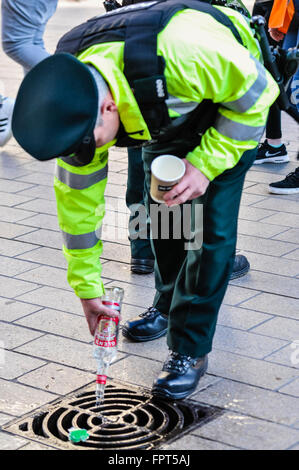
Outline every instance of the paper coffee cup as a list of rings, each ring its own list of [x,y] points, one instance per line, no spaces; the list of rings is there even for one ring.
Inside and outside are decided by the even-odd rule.
[[[151,186],[150,190],[151,198],[156,202],[161,203],[165,203],[163,197],[165,193],[171,190],[175,184],[179,182],[184,175],[185,171],[185,165],[183,161],[179,158],[175,156],[171,155],[161,155],[153,160],[151,167]]]

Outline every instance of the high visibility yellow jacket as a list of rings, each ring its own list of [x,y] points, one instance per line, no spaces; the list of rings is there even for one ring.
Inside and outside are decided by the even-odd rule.
[[[175,14],[158,37],[158,54],[163,56],[166,62],[165,75],[169,96],[167,103],[171,118],[193,110],[204,98],[220,104],[216,121],[203,135],[200,145],[185,157],[211,180],[226,170],[235,166],[245,151],[256,147],[265,127],[269,107],[275,101],[279,92],[276,83],[260,62],[260,49],[245,18],[231,8],[217,7],[229,16],[237,28],[246,47],[241,46],[228,28],[220,24],[208,14],[188,9]],[[58,159],[54,184],[57,201],[58,218],[64,241],[63,250],[68,263],[68,282],[80,298],[93,298],[101,296],[103,292],[100,258],[102,248],[100,229],[105,211],[104,206],[104,194],[107,178],[108,149],[115,141],[97,150],[91,163],[82,167],[71,165],[63,159]],[[83,62],[91,64],[99,70],[108,83],[117,106],[122,123],[126,131],[137,140],[149,140],[151,136],[123,72],[123,42],[110,42],[90,47],[77,57]]]

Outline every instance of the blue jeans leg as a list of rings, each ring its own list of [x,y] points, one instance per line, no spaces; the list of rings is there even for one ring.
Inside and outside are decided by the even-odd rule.
[[[2,46],[5,53],[24,68],[25,74],[34,66],[49,55],[45,48],[43,38],[44,31],[47,23],[56,10],[58,0],[2,0],[2,5],[1,9],[2,15]]]

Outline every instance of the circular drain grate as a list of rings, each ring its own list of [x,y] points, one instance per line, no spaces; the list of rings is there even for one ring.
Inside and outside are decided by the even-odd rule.
[[[174,437],[210,418],[214,415],[216,410],[210,407],[199,406],[194,403],[182,402],[167,402],[154,399],[151,395],[142,389],[125,387],[121,385],[110,384],[106,387],[104,404],[96,408],[94,389],[93,385],[86,391],[59,402],[29,419],[27,418],[17,422],[10,430],[14,432],[18,429],[18,433],[43,442],[53,446],[71,449],[75,447],[90,449],[115,450],[138,449],[152,449]],[[69,431],[71,427],[84,429],[88,431],[89,437],[87,441],[74,444],[68,440]]]

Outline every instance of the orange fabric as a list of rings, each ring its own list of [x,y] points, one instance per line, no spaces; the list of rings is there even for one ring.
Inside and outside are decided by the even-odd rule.
[[[290,24],[294,15],[295,10],[293,0],[274,0],[273,6],[270,15],[268,24],[269,28],[275,28],[283,33],[287,32]]]

